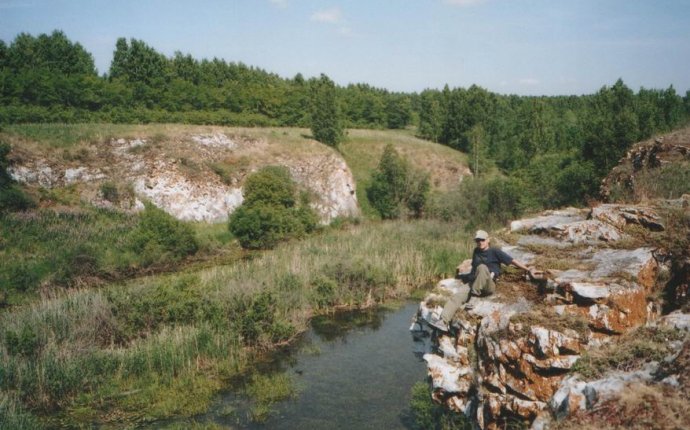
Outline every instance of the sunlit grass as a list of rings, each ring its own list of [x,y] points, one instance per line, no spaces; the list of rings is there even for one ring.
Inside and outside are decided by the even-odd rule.
[[[128,423],[174,415],[189,416],[204,410],[212,397],[230,377],[246,371],[250,346],[263,347],[286,340],[305,329],[311,315],[339,308],[366,307],[408,296],[413,291],[430,286],[442,276],[450,274],[458,261],[469,256],[468,236],[458,226],[434,221],[366,223],[340,230],[327,230],[303,241],[286,243],[251,260],[190,273],[154,276],[99,290],[72,291],[0,314],[0,374],[0,389],[16,403],[41,414],[58,409],[60,419],[73,425],[85,422],[107,422],[110,416],[121,416]],[[314,278],[328,279],[334,290],[316,290]],[[262,416],[270,410],[258,403],[257,416]],[[108,405],[104,411],[96,405]],[[319,294],[329,294],[325,301]]]

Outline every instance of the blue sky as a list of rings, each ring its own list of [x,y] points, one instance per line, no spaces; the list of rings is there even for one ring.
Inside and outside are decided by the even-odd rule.
[[[526,95],[589,94],[622,78],[630,88],[667,88],[671,83],[682,96],[690,87],[690,0],[311,0],[205,0],[189,1],[167,0],[0,0],[0,38],[9,44],[21,31],[36,35],[60,29],[92,53],[100,73],[107,73],[117,37],[138,38],[168,56],[178,50],[199,59],[216,57],[256,66],[289,78],[299,72],[308,77],[326,73],[340,85],[362,82],[396,91],[420,91],[426,88],[467,87],[474,83],[497,93]]]

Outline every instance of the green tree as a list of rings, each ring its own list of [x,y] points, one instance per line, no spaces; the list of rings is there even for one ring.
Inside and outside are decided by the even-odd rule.
[[[639,138],[638,118],[635,111],[635,100],[633,92],[619,79],[611,88],[603,87],[592,99],[588,110],[584,119],[585,123],[583,129],[587,132],[582,148],[583,159],[593,162],[597,169],[599,177],[605,175],[625,152],[630,145]]]
[[[431,90],[426,90],[421,93],[420,100],[419,125],[419,132],[420,136],[429,139],[434,142],[439,142],[442,130],[443,120],[444,114],[442,110],[441,93]]]
[[[480,176],[480,172],[484,172],[488,167],[489,165],[486,154],[487,150],[486,145],[486,133],[483,126],[481,124],[477,124],[471,128],[468,134],[469,138],[471,153],[471,168],[476,178]]]
[[[386,111],[387,115],[387,125],[389,129],[402,129],[408,124],[411,118],[411,107],[409,98],[403,95],[397,95],[389,97]]]
[[[383,219],[393,219],[401,217],[408,211],[415,217],[420,217],[426,205],[429,188],[428,175],[414,170],[404,158],[400,156],[392,145],[388,144],[384,149],[381,159],[369,185],[366,189],[367,198]]]
[[[337,147],[343,138],[343,129],[341,124],[335,85],[324,73],[320,78],[311,82],[311,130],[315,139],[330,146]]]

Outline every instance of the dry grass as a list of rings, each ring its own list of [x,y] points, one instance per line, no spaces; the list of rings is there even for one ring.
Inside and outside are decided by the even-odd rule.
[[[687,406],[687,398],[676,390],[663,385],[647,385],[638,383],[630,386],[621,392],[620,396],[600,403],[591,411],[580,413],[561,422],[556,423],[552,428],[558,430],[582,429],[587,430],[612,429],[677,430],[690,428],[690,410]]]
[[[669,348],[669,342],[675,340],[683,340],[686,336],[685,332],[675,330],[649,327],[640,327],[621,336],[618,340],[597,349],[590,350],[580,358],[572,369],[588,380],[596,379],[603,376],[609,371],[614,370],[629,371],[641,368],[646,363],[653,361],[660,361],[673,351]]]
[[[531,326],[540,326],[545,328],[563,333],[567,330],[574,330],[579,335],[580,339],[586,339],[589,332],[588,322],[587,319],[580,315],[575,315],[569,314],[559,315],[549,306],[537,306],[528,312],[522,313],[511,317],[510,322],[517,324],[522,324],[528,331]]]

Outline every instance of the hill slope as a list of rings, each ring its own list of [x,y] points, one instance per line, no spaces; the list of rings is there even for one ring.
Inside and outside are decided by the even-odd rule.
[[[239,128],[169,125],[17,125],[8,127],[2,137],[13,145],[10,172],[16,180],[30,187],[56,189],[68,188],[82,200],[100,207],[118,207],[126,210],[142,208],[141,200],[147,199],[179,219],[200,221],[221,222],[242,202],[242,185],[247,175],[266,165],[276,164],[288,167],[294,179],[312,193],[315,208],[325,223],[339,216],[357,216],[364,196],[362,192],[386,144],[391,143],[418,168],[430,172],[433,188],[444,189],[460,182],[463,176],[470,174],[463,155],[449,148],[415,138],[404,132],[353,130],[342,149],[345,160],[338,152],[311,139],[308,130],[293,128]]]

